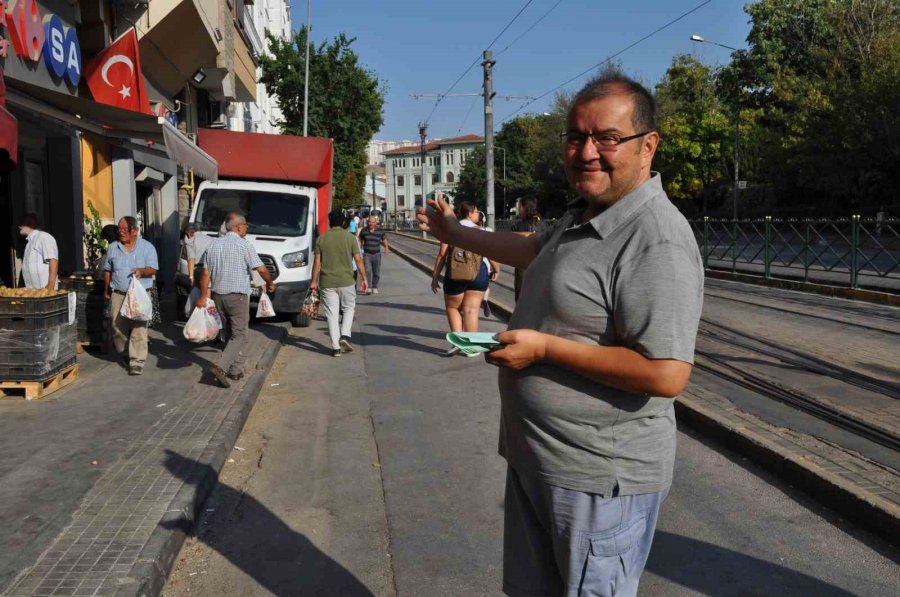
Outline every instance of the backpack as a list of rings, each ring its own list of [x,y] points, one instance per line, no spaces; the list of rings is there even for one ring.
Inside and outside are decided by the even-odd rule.
[[[470,251],[451,246],[448,250],[448,254],[446,276],[448,280],[469,282],[474,280],[479,273],[482,262],[482,257]]]

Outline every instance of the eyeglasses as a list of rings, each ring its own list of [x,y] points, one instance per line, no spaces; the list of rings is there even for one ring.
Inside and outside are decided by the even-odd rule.
[[[560,135],[568,147],[573,148],[582,148],[589,137],[598,151],[609,150],[613,150],[619,145],[628,141],[640,138],[652,132],[651,130],[625,137],[612,133],[586,133],[574,130],[569,130]]]

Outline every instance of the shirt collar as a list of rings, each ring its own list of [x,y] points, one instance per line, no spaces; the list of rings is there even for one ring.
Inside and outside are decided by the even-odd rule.
[[[33,229],[32,232],[27,235],[26,238],[27,241],[30,241],[36,238],[38,235],[39,230],[37,229]]]
[[[607,237],[656,195],[664,193],[660,176],[658,172],[651,172],[651,177],[631,192],[597,215],[588,222],[595,230],[601,239]],[[569,213],[573,219],[572,224],[578,227],[581,215],[587,206],[587,202],[583,197],[569,203]]]
[[[228,231],[226,235],[226,237],[235,237],[239,239],[243,238],[237,233],[233,231]]]

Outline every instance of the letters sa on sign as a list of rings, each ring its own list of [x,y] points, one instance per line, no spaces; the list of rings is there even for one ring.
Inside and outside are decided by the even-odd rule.
[[[50,14],[42,18],[36,0],[14,0],[7,12],[8,1],[0,0],[0,26],[6,25],[9,36],[9,41],[0,37],[0,57],[4,58],[8,56],[9,42],[17,55],[26,61],[35,62],[39,61],[42,55],[49,71],[58,78],[67,80],[72,86],[77,86],[81,78],[82,68],[80,44],[74,27],[65,27],[62,20],[58,15]]]

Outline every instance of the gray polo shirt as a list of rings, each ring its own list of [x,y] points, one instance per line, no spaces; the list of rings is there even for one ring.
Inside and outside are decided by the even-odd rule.
[[[528,269],[509,329],[532,329],[591,345],[628,347],[651,359],[672,359],[691,363],[702,304],[703,272],[701,257],[689,224],[664,194],[658,173],[651,179],[582,226],[579,222],[586,204],[582,199],[571,204],[569,212],[554,226],[540,235],[541,250]],[[539,363],[520,371],[501,368],[499,378],[502,405],[500,452],[515,470],[538,477],[546,483],[574,490],[609,495],[618,484],[620,496],[660,491],[671,485],[676,436],[673,400],[614,389],[558,367]]]

